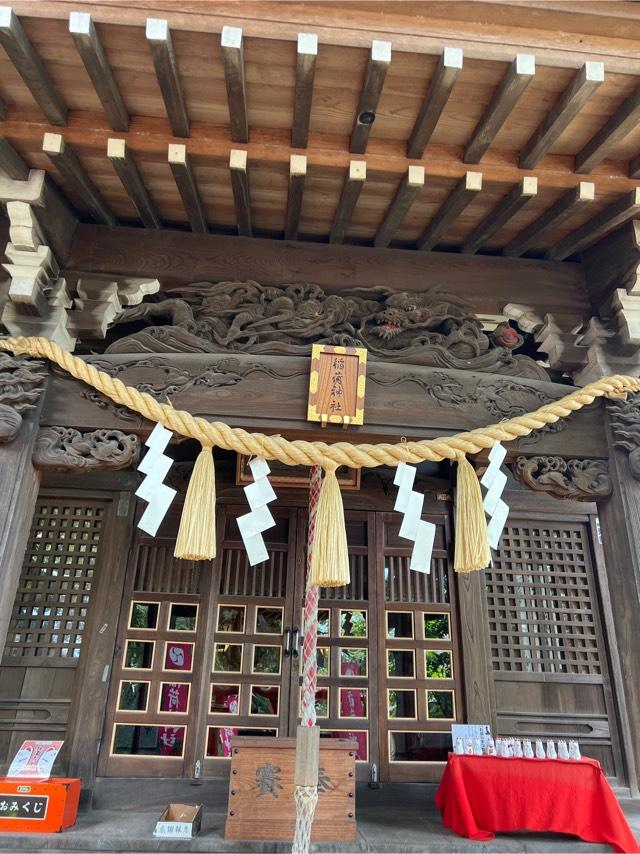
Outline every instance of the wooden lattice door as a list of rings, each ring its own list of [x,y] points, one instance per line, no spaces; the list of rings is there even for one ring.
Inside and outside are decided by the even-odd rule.
[[[594,554],[591,538],[591,519],[552,517],[533,519],[512,513],[494,557],[494,567],[486,571],[488,621],[498,729],[499,734],[521,737],[578,738],[586,754],[599,760],[610,776],[623,778],[622,767],[594,568]]]

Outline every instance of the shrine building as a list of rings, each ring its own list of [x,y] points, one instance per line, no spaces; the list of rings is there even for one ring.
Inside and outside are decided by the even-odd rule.
[[[122,3],[94,0],[17,0],[0,10],[0,331],[3,337],[42,337],[160,404],[255,434],[312,442],[397,443],[447,437],[533,412],[604,376],[640,376],[640,8],[628,2],[242,2]],[[267,557],[252,566],[236,520],[249,511],[243,487],[251,483],[250,454],[214,447],[218,555],[210,561],[174,557],[183,503],[200,444],[175,430],[167,447],[167,508],[154,536],[138,526],[150,502],[136,495],[145,475],[137,470],[154,423],[46,359],[0,351],[0,772],[27,738],[64,740],[55,773],[82,779],[83,804],[143,803],[155,786],[167,803],[194,800],[194,783],[227,792],[232,737],[257,737],[268,757],[270,740],[295,735],[300,715],[310,467],[270,460],[273,526],[262,532]],[[455,573],[456,467],[452,460],[417,462],[414,489],[425,495],[421,519],[436,526],[429,572],[411,570],[412,544],[401,536],[393,466],[339,465],[337,475],[345,511],[350,583],[319,589],[315,710],[322,741],[349,738],[356,744],[356,781],[375,784],[440,781],[451,746],[452,723],[487,723],[498,737],[577,739],[584,754],[598,760],[618,796],[639,797],[640,739],[640,399],[631,394],[595,403],[505,444],[507,522],[485,570]],[[319,344],[365,351],[366,383],[360,415],[340,419],[340,378],[329,414],[309,419],[312,346]],[[486,452],[468,456],[479,477],[488,467]]]

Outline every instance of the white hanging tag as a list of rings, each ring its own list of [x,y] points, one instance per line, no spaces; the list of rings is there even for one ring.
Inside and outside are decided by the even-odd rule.
[[[157,452],[158,454],[163,453],[170,441],[173,433],[167,429],[160,423],[156,423],[154,428],[147,438],[144,443],[147,447]]]
[[[487,526],[488,539],[490,547],[494,549],[498,548],[501,536],[509,514],[509,507],[501,498],[497,504],[495,511]]]
[[[507,482],[507,475],[498,469],[493,480],[493,481],[484,498],[483,503],[484,508],[487,514],[491,516],[494,514],[497,504],[500,499],[505,486]]]
[[[498,467],[502,465],[507,454],[507,451],[504,445],[499,441],[494,443],[488,455],[488,458],[491,463]]]
[[[158,481],[163,481],[173,464],[174,460],[161,452],[155,452],[155,448],[145,453],[145,456],[138,466],[138,470],[144,473]]]
[[[430,574],[432,553],[436,530],[435,524],[420,520],[411,557],[410,566],[411,570],[418,571],[426,574]]]
[[[399,532],[399,536],[406,539],[415,540],[422,511],[424,501],[424,497],[421,493],[411,492],[410,495],[407,509]]]
[[[267,561],[269,557],[261,532],[248,537],[243,540],[249,564],[251,566]]]
[[[237,522],[243,541],[246,538],[261,534],[266,530],[275,526],[275,521],[268,507],[264,505],[246,514],[238,517]]]
[[[401,462],[403,467],[401,476],[398,482],[399,487],[394,506],[394,510],[402,513],[406,513],[416,474],[416,468]]]
[[[250,507],[254,509],[277,499],[277,497],[267,478],[261,478],[243,488]]]
[[[266,460],[262,458],[258,457],[257,458],[251,459],[248,464],[255,482],[256,480],[266,477],[272,472]]]
[[[151,536],[155,536],[159,527],[176,495],[176,490],[160,483],[155,487],[153,499],[149,502],[137,526]]]

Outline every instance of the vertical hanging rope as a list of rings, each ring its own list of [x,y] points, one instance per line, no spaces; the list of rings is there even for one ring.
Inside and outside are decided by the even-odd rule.
[[[317,464],[311,468],[308,519],[307,568],[303,631],[303,682],[300,707],[301,725],[298,733],[297,752],[318,751],[318,759],[309,763],[309,768],[303,770],[302,766],[307,757],[296,756],[296,786],[295,790],[296,812],[296,824],[292,849],[292,854],[308,854],[312,825],[318,798],[317,787],[317,770],[319,758],[319,740],[313,737],[305,739],[303,733],[305,728],[309,736],[318,736],[315,726],[316,722],[315,698],[317,681],[317,619],[319,592],[318,586],[312,583],[311,571],[316,529],[318,503],[322,480],[322,469]]]
[[[346,530],[342,497],[336,475],[336,463],[325,465],[325,474],[319,496],[317,514],[317,534],[315,539],[311,565],[311,583],[321,587],[336,587],[348,585],[350,580],[350,574]]]
[[[215,510],[216,502],[215,473],[212,450],[212,445],[204,445],[196,460],[187,490],[174,551],[174,557],[192,560],[210,560],[216,556]]]
[[[457,459],[456,511],[455,518],[456,527],[455,536],[454,570],[461,572],[466,572],[483,569],[488,566],[491,558],[488,538],[486,517],[484,509],[480,484],[474,468],[464,454],[460,454]]]

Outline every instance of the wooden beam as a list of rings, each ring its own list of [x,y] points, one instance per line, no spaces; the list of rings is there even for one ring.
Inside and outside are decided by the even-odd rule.
[[[424,167],[411,165],[408,169],[407,173],[400,183],[374,238],[374,246],[381,248],[388,246],[411,206],[425,185],[425,172]]]
[[[434,216],[424,232],[417,242],[417,250],[432,250],[446,233],[451,225],[460,214],[471,202],[482,188],[483,173],[469,171],[462,178]]]
[[[4,172],[7,177],[16,180],[28,180],[30,169],[19,154],[7,140],[0,136],[0,172]]]
[[[436,69],[407,145],[407,157],[414,159],[421,159],[425,149],[435,129],[452,91],[455,82],[463,66],[463,52],[460,48],[445,47],[443,52],[439,59]]]
[[[632,179],[636,179],[640,178],[640,155],[638,155],[630,161],[629,168],[629,177]]]
[[[466,254],[474,254],[486,243],[491,236],[495,234],[526,204],[537,195],[537,178],[526,176],[521,181],[518,186],[514,187],[482,221],[473,230],[463,243],[462,252]]]
[[[127,148],[125,139],[108,139],[107,155],[127,194],[133,203],[145,227],[150,228],[161,228],[161,224],[135,162]]]
[[[29,41],[19,20],[11,8],[7,6],[0,6],[0,43],[17,71],[50,123],[57,126],[67,125],[67,110],[40,58]]]
[[[463,158],[464,163],[478,163],[493,141],[505,122],[514,106],[533,79],[535,74],[535,57],[530,54],[518,54],[509,67],[493,96],[483,116],[474,130],[471,140],[466,146]]]
[[[593,93],[604,81],[604,63],[588,61],[579,70],[568,87],[560,96],[521,151],[519,165],[521,169],[531,169],[541,160],[572,121]]]
[[[69,30],[79,54],[101,102],[108,120],[114,130],[127,131],[129,127],[129,116],[100,41],[90,14],[85,12],[71,12],[69,20]]]
[[[296,148],[307,148],[312,103],[314,79],[318,47],[318,40],[317,35],[310,33],[300,33],[298,37],[297,46],[296,79],[294,100],[293,121],[291,136],[291,147]]]
[[[581,182],[578,186],[569,190],[556,202],[517,235],[503,250],[503,254],[513,257],[519,257],[532,248],[547,234],[558,227],[564,222],[581,206],[594,200],[595,196],[595,185],[590,182]]]
[[[306,179],[307,167],[307,160],[306,156],[293,154],[290,159],[290,169],[285,231],[285,239],[290,240],[296,240],[298,236],[298,232],[303,200],[304,187]]]
[[[94,219],[111,227],[116,226],[116,218],[87,174],[72,149],[67,146],[63,137],[59,134],[45,133],[42,148],[62,177],[85,203]]]
[[[498,314],[508,302],[528,303],[544,312],[577,317],[576,324],[591,309],[584,285],[584,272],[581,265],[526,258],[509,258],[487,255],[466,256],[447,252],[419,252],[393,248],[379,249],[369,246],[319,244],[309,241],[289,242],[278,239],[250,238],[217,234],[198,234],[176,229],[153,230],[121,226],[114,230],[90,224],[79,224],[64,269],[68,273],[78,271],[86,275],[106,274],[110,279],[115,275],[126,277],[161,278],[164,287],[180,286],[193,281],[239,281],[256,278],[264,285],[308,282],[312,273],[312,282],[333,292],[351,292],[354,288],[394,286],[410,292],[421,293],[436,284],[448,294],[469,297],[469,282],[475,283],[473,295],[474,308],[478,313]]]
[[[252,236],[251,205],[247,166],[247,152],[243,150],[232,149],[230,153],[229,164],[232,188],[236,213],[238,234],[242,236]]]
[[[235,27],[226,26],[222,28],[221,43],[230,120],[230,131],[232,141],[245,143],[249,142],[249,131],[245,79],[242,29]]]
[[[191,165],[190,159],[185,144],[168,144],[168,161],[188,219],[194,232],[205,233],[209,230],[204,210]]]
[[[604,159],[612,148],[635,128],[640,120],[640,86],[627,98],[616,112],[586,144],[576,156],[575,161],[575,171],[581,173],[590,173],[594,167]]]
[[[146,24],[146,36],[155,69],[156,75],[173,135],[180,137],[190,137],[190,126],[173,48],[171,36],[167,20],[163,19],[148,18]]]
[[[371,52],[364,81],[359,100],[349,147],[350,153],[362,153],[366,151],[368,139],[372,125],[375,120],[377,107],[391,59],[391,42],[374,40],[371,46]]]
[[[636,188],[610,205],[583,225],[573,231],[548,250],[544,257],[552,260],[561,261],[594,244],[607,233],[631,219],[640,212],[640,188]]]
[[[349,169],[343,187],[330,232],[329,239],[330,243],[338,244],[343,242],[360,194],[366,179],[366,161],[351,160],[349,164]]]

